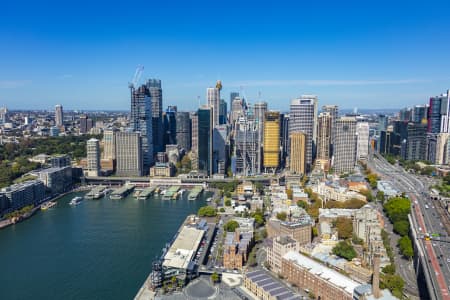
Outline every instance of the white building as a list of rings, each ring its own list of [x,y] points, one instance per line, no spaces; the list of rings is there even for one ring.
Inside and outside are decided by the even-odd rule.
[[[87,176],[98,176],[100,172],[100,153],[99,140],[93,138],[87,141]]]
[[[369,124],[366,122],[358,122],[356,126],[357,142],[357,155],[356,155],[358,160],[363,160],[367,159],[368,155],[369,143]]]

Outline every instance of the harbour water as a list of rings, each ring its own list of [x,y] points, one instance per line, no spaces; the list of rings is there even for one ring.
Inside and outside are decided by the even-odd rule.
[[[73,193],[59,199],[56,206],[45,211],[41,211],[27,221],[0,230],[0,265],[1,299],[132,299],[135,295],[150,272],[152,259],[161,254],[162,247],[172,239],[178,228],[188,214],[196,212],[200,206],[205,205],[205,200],[209,195],[201,195],[197,201],[188,201],[186,195],[180,200],[162,200],[158,197],[151,197],[147,200],[135,200],[131,194],[121,200],[110,200],[107,196],[99,200],[85,200],[79,205],[73,207],[68,204],[73,197],[83,193]]]

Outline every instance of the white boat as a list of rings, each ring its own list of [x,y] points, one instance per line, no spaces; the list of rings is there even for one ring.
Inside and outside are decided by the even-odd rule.
[[[80,204],[83,199],[82,197],[78,196],[74,197],[69,203],[69,205],[73,205],[74,206]]]

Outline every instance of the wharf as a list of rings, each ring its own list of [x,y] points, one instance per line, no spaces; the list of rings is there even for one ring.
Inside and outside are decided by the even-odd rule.
[[[180,188],[180,186],[173,186],[169,188],[163,196],[163,200],[167,200],[176,199],[178,195],[179,194],[177,194]]]
[[[156,187],[148,187],[141,191],[139,195],[138,194],[137,199],[141,200],[145,200],[152,195],[153,195],[156,189]]]
[[[85,195],[85,198],[90,199],[98,199],[102,197],[106,194],[106,187],[101,185],[93,188],[90,192]]]
[[[191,191],[190,191],[188,196],[188,200],[197,200],[198,196],[203,192],[203,187],[199,186],[194,187]]]
[[[121,199],[125,197],[133,191],[135,187],[132,185],[123,185],[125,186],[116,189],[111,193],[110,198],[111,199]]]

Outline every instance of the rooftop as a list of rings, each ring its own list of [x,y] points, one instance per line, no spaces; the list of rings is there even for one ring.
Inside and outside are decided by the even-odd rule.
[[[248,272],[245,276],[255,283],[267,293],[271,295],[272,297],[276,297],[276,299],[284,299],[288,300],[301,299],[300,296],[295,294],[263,271],[258,271]]]

